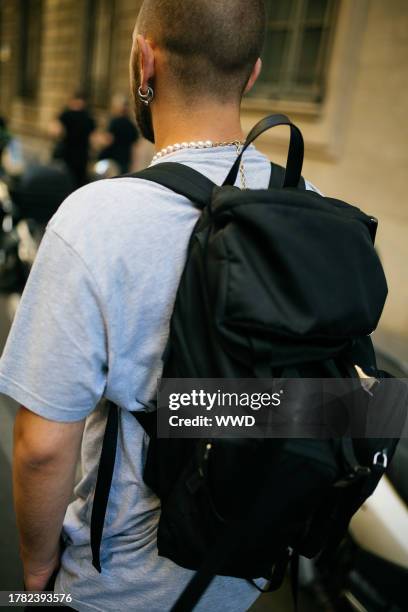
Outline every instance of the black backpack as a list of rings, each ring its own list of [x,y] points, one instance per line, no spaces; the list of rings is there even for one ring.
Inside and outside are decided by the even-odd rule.
[[[301,132],[283,115],[267,117],[255,127],[221,188],[191,169],[176,163],[162,163],[133,176],[157,182],[190,199],[202,212],[190,241],[187,260],[177,295],[164,362],[163,378],[356,378],[355,363],[376,379],[387,375],[378,371],[370,335],[377,326],[388,292],[382,266],[373,246],[378,222],[355,207],[307,190],[301,176],[304,146]],[[215,575],[226,575],[251,580],[265,576],[270,591],[281,586],[288,564],[292,563],[292,580],[296,582],[298,555],[311,558],[339,544],[351,518],[375,488],[394,454],[397,438],[351,438],[349,434],[340,438],[316,439],[162,439],[157,437],[157,412],[134,413],[150,438],[144,474],[145,483],[160,497],[162,508],[158,531],[158,552],[181,566],[198,571],[172,610],[192,610]],[[292,131],[287,169],[272,164],[269,190],[243,190],[233,187],[245,149],[262,133],[275,125],[288,125]],[[111,403],[104,439],[91,520],[91,544],[94,566],[101,572],[99,552],[114,463],[118,424],[118,408]],[[380,384],[371,395],[362,390],[359,400],[378,407],[385,400]],[[400,406],[396,419],[403,423],[404,411]],[[225,282],[233,267],[234,282]]]

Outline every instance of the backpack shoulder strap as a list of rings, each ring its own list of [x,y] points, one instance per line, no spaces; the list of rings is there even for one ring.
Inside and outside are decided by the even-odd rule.
[[[269,185],[269,189],[277,188],[278,189],[283,188],[284,182],[285,180],[286,170],[282,167],[278,165],[271,162],[271,173]],[[305,181],[302,176],[299,182],[298,188],[302,190],[306,190],[306,185]]]
[[[90,527],[90,541],[92,556],[92,564],[100,574],[102,570],[100,555],[103,531],[113,476],[114,472],[119,428],[119,412],[120,408],[112,402],[108,402],[108,413],[102,445],[92,508]],[[157,412],[143,412],[141,411],[132,413],[145,431],[152,438],[156,436],[157,424]]]
[[[123,177],[137,178],[157,183],[187,198],[202,211],[211,199],[212,193],[216,185],[209,179],[197,171],[185,165],[174,162],[166,162],[149,167],[136,173],[123,175],[114,178],[125,178]],[[271,163],[271,174],[268,188],[282,188],[284,183],[285,175],[285,169],[277,164]],[[306,185],[302,176],[299,183],[299,189],[306,190]]]
[[[103,530],[111,485],[114,471],[117,445],[119,422],[119,408],[111,402],[108,403],[108,413],[102,447],[98,470],[91,516],[90,533],[90,542],[92,554],[92,564],[100,574],[102,570],[101,567],[100,552]]]
[[[190,200],[195,206],[201,210],[210,202],[213,190],[216,186],[212,181],[197,171],[183,164],[172,162],[166,162],[149,167],[139,172],[122,176],[117,178],[129,177],[141,179],[157,183]]]

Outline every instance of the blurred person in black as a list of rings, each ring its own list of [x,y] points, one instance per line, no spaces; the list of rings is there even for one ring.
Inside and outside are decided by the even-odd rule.
[[[89,155],[89,141],[92,133],[96,127],[96,123],[87,108],[86,97],[82,93],[78,92],[70,100],[67,107],[58,118],[52,127],[52,133],[60,139],[55,148],[53,157],[64,161],[71,173],[76,187],[82,187],[87,181],[87,167]]]
[[[139,139],[139,132],[129,116],[129,103],[127,98],[122,95],[117,95],[113,98],[112,105],[111,116],[106,134],[104,135],[107,146],[99,153],[99,159],[109,159],[115,161],[119,166],[122,173],[129,173],[132,160],[132,156],[133,148]]]

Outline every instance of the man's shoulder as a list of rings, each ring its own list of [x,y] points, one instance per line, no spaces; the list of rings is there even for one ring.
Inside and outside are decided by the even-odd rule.
[[[153,192],[161,188],[138,178],[124,176],[113,179],[98,180],[88,184],[73,192],[62,204],[52,220],[52,224],[59,224],[71,221],[79,223],[96,219],[100,221],[112,215],[124,214],[128,211],[134,213],[144,205],[146,192]]]
[[[91,248],[99,243],[108,244],[130,234],[129,238],[136,240],[143,234],[155,232],[160,233],[161,229],[168,231],[168,223],[180,218],[186,219],[186,206],[189,212],[188,217],[195,217],[197,213],[187,200],[160,185],[147,180],[128,176],[95,181],[77,190],[67,198],[49,223],[49,227],[74,248],[78,244],[87,245]],[[307,188],[319,193],[318,189],[307,181]]]
[[[49,227],[69,244],[74,247],[87,245],[91,248],[99,243],[108,245],[130,233],[135,240],[142,231],[160,231],[160,220],[169,202],[177,197],[162,186],[142,179],[124,176],[120,178],[100,180],[89,184],[72,193],[62,204],[50,222]]]

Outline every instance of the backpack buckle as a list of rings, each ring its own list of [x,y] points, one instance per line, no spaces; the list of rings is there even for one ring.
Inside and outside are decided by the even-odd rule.
[[[388,465],[388,456],[386,451],[385,449],[382,451],[378,451],[380,452],[375,453],[373,460],[373,466],[380,468],[385,471]]]

